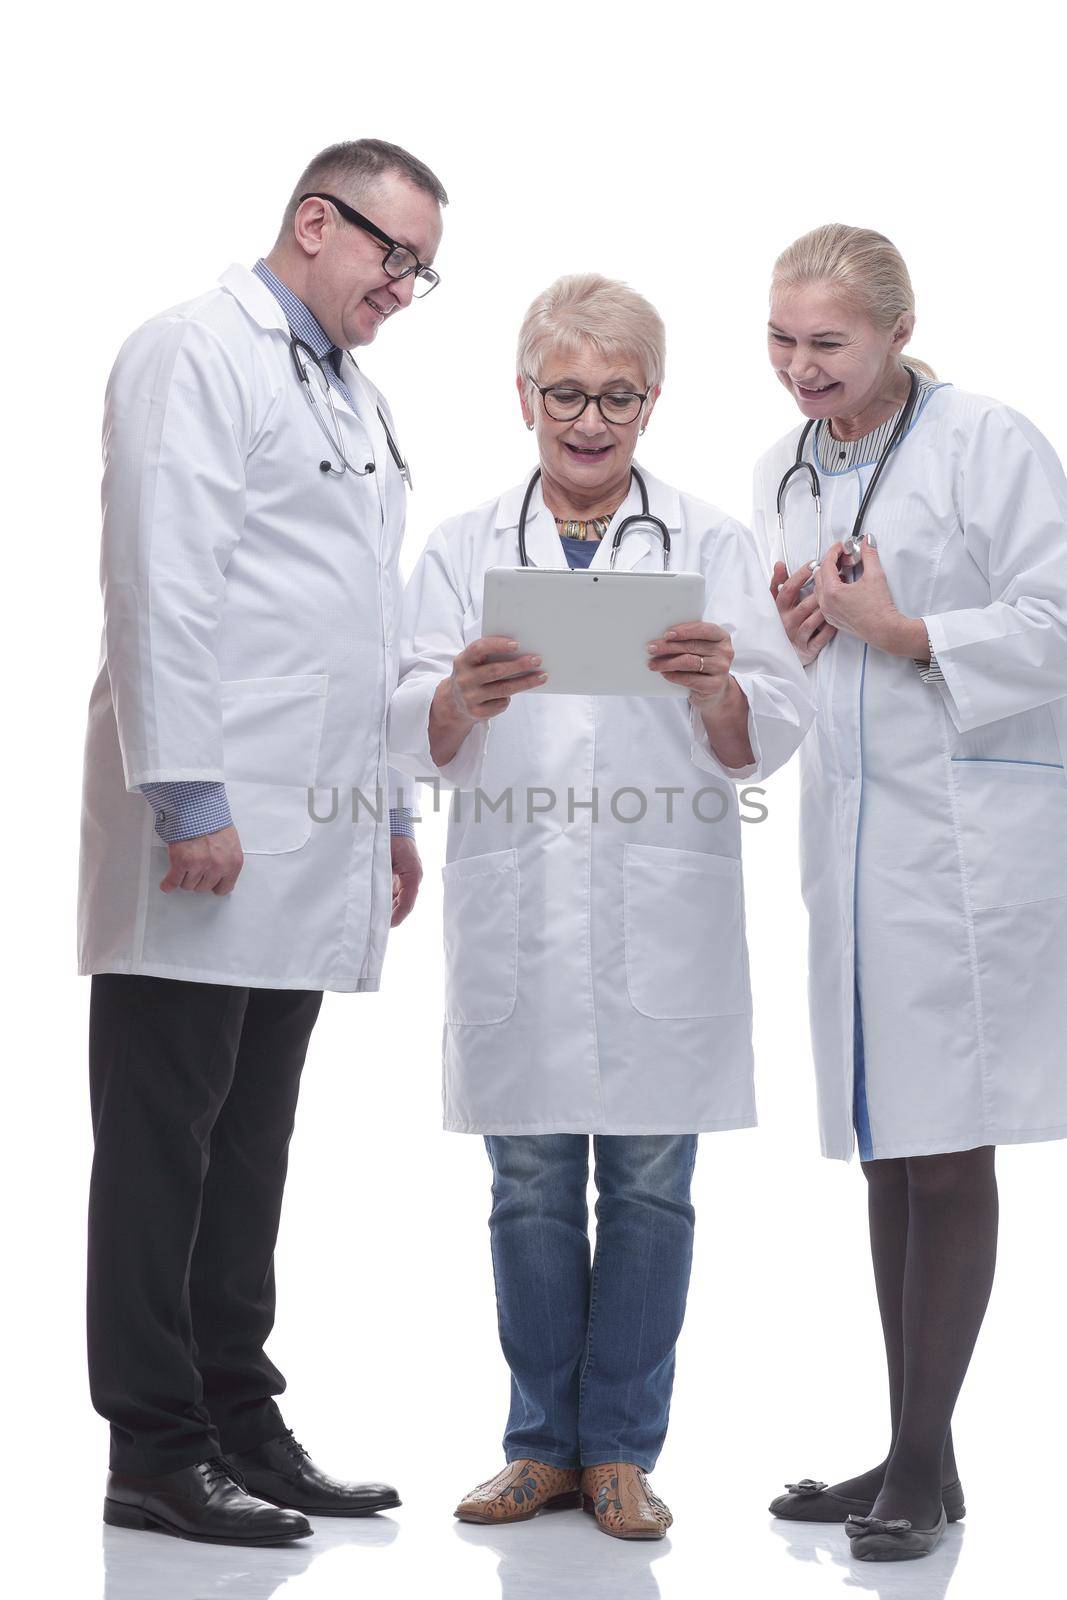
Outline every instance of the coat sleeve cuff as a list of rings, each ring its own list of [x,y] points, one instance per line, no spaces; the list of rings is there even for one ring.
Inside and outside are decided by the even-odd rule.
[[[155,810],[155,831],[165,843],[179,842],[216,832],[232,824],[225,785],[221,783],[195,782],[165,782],[143,784],[138,787]]]
[[[962,675],[953,659],[945,628],[939,616],[931,615],[921,619],[926,628],[931,652],[931,665],[936,661],[938,673],[927,678],[939,690],[952,721],[958,732],[964,732],[977,725],[972,713]]]
[[[690,756],[696,766],[732,781],[740,781],[758,776],[762,765],[762,752],[750,695],[747,684],[742,676],[734,675],[735,679],[745,694],[748,705],[748,739],[756,760],[737,769],[726,766],[712,749],[707,729],[699,710],[690,701],[689,712],[692,737]]]
[[[441,767],[435,764],[430,750],[428,727],[430,707],[441,677],[428,677],[417,683],[409,679],[395,692],[390,712],[389,731],[390,757],[412,778],[427,783],[439,783],[444,787],[469,790],[479,787],[483,775],[485,754],[489,733],[489,720],[479,720],[471,728],[453,759]]]

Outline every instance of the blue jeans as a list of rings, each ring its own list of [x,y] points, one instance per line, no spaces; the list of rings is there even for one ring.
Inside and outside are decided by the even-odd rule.
[[[590,1261],[587,1200],[589,1135],[488,1136],[485,1141],[494,1172],[490,1230],[501,1345],[511,1373],[511,1408],[503,1443],[507,1461],[529,1458],[568,1469],[622,1460],[652,1470],[667,1430],[677,1342],[683,1322],[691,1269],[694,1217],[689,1195],[698,1136],[593,1136],[597,1228],[595,1253]]]

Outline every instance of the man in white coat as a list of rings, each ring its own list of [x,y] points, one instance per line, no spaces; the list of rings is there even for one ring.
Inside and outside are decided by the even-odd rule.
[[[433,268],[447,195],[431,170],[399,147],[368,139],[323,150],[298,179],[273,250],[251,270],[234,265],[208,293],[152,318],[124,343],[109,381],[104,424],[102,659],[88,714],[79,915],[79,971],[91,975],[90,1074],[95,1149],[89,1210],[88,1349],[92,1402],[112,1426],[105,1522],[216,1542],[271,1543],[309,1535],[306,1514],[363,1515],[400,1503],[389,1485],[342,1483],[322,1473],[286,1427],[274,1399],[286,1384],[263,1350],[274,1319],[273,1257],[301,1068],[324,990],[377,990],[387,934],[411,909],[422,873],[398,779],[387,766],[385,715],[397,674],[398,559],[408,474],[386,404],[347,353],[439,281]]]

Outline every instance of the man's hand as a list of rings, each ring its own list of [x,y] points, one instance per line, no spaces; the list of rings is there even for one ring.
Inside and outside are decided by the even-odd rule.
[[[814,591],[803,597],[801,591],[812,579],[811,563],[805,563],[790,576],[784,562],[774,564],[770,593],[775,601],[786,632],[802,665],[809,665],[836,634],[836,628],[830,624],[824,616]]]
[[[391,835],[392,883],[392,913],[390,927],[396,927],[404,920],[414,906],[423,872],[420,856],[413,838],[403,835]]]
[[[170,870],[158,886],[165,894],[177,889],[225,895],[232,891],[243,866],[244,857],[236,828],[231,825],[212,833],[168,844]]]

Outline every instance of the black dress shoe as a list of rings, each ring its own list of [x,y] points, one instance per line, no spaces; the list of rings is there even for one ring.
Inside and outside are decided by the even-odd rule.
[[[108,1474],[103,1519],[108,1525],[167,1534],[201,1542],[244,1545],[275,1545],[310,1536],[313,1531],[304,1515],[263,1502],[246,1491],[237,1473],[222,1459],[214,1458],[161,1476],[136,1476],[113,1471]]]
[[[274,1505],[296,1509],[309,1515],[353,1517],[372,1514],[402,1504],[394,1487],[378,1483],[357,1484],[339,1481],[330,1477],[315,1465],[308,1453],[294,1438],[291,1429],[284,1434],[248,1451],[229,1454],[226,1459],[235,1467],[251,1493]]]
[[[787,1520],[810,1522],[844,1522],[851,1516],[866,1516],[872,1512],[874,1500],[862,1500],[834,1494],[825,1483],[805,1478],[799,1482],[786,1485],[787,1493],[774,1498],[768,1509],[777,1517]],[[957,1522],[967,1515],[961,1483],[958,1478],[952,1484],[943,1486],[942,1498],[948,1522]]]
[[[849,1517],[844,1526],[850,1541],[851,1554],[856,1558],[871,1561],[896,1561],[920,1558],[929,1554],[940,1543],[946,1528],[946,1512],[943,1503],[939,1518],[934,1527],[917,1530],[907,1518],[884,1520],[873,1516]]]

